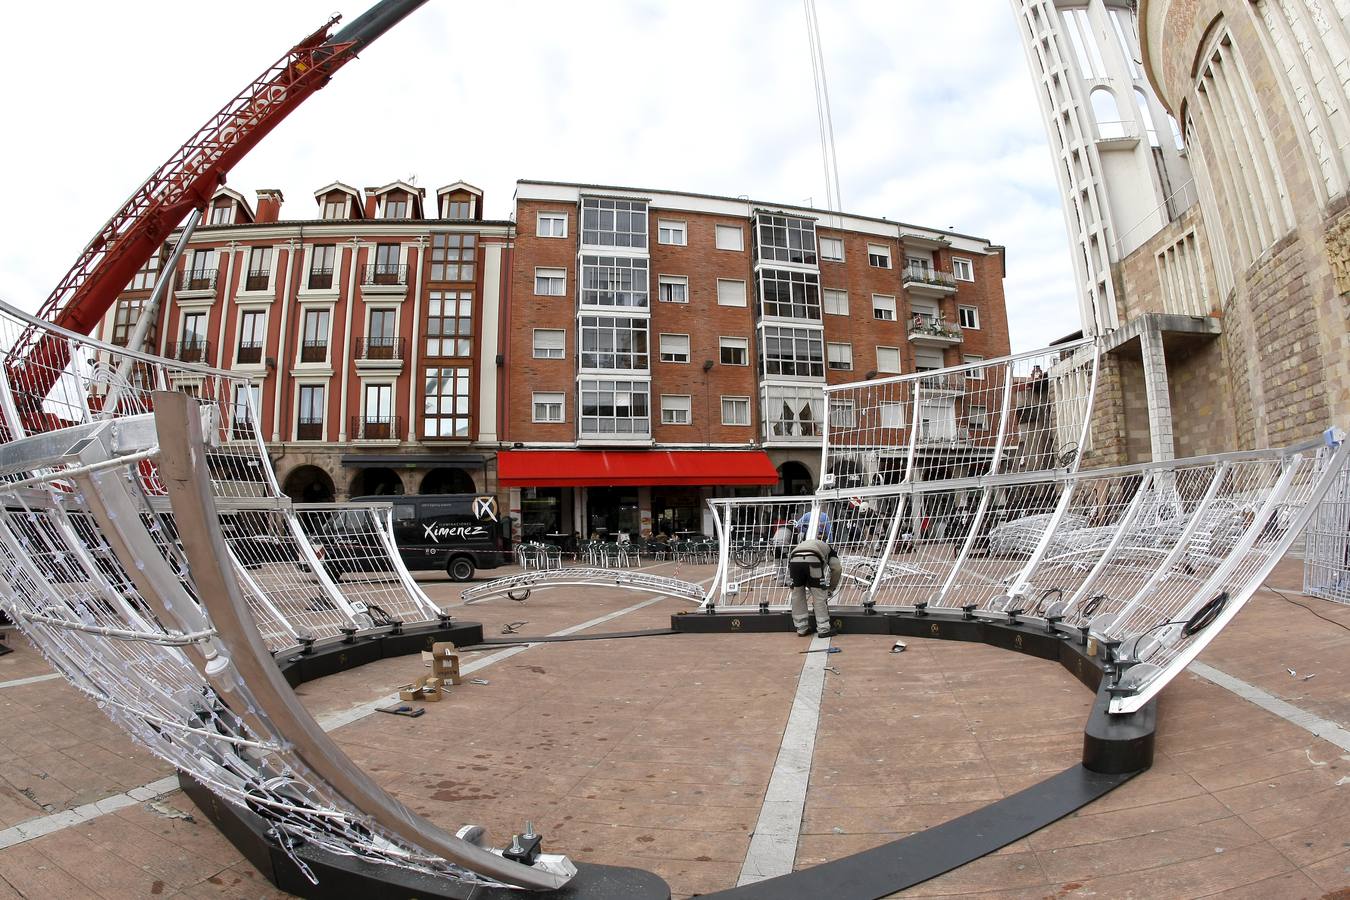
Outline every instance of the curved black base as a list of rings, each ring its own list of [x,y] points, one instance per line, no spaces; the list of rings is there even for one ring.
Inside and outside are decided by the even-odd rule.
[[[1152,766],[1156,716],[1153,702],[1134,714],[1122,716],[1109,714],[1109,696],[1104,687],[1104,662],[1085,638],[1060,629],[1049,630],[1040,622],[1007,621],[943,610],[919,613],[877,612],[858,607],[836,607],[832,612],[832,628],[838,633],[878,634],[976,642],[1058,662],[1097,695],[1085,729],[1082,765],[1090,771],[1107,774],[1134,773]],[[794,628],[789,613],[716,610],[712,612],[683,612],[672,616],[672,629],[685,633],[792,632]]]
[[[832,900],[874,900],[922,883],[1012,843],[1094,801],[1133,777],[1137,772],[1108,775],[1089,771],[1079,764],[1029,788],[960,817],[884,845],[805,870],[705,896],[733,900],[811,900],[828,897]]]
[[[447,619],[445,623],[425,623],[401,627],[397,630],[356,635],[348,639],[334,638],[305,650],[284,651],[276,656],[277,664],[291,687],[387,658],[399,657],[431,650],[432,643],[452,641],[458,648],[481,643],[483,639],[482,624],[471,622],[453,622]]]
[[[254,814],[227,803],[189,776],[179,772],[180,787],[251,864],[277,889],[305,898],[369,898],[375,900],[520,900],[524,897],[567,900],[670,900],[670,888],[661,878],[644,870],[577,863],[578,873],[566,887],[555,891],[531,892],[461,883],[328,853],[316,847],[300,846],[290,855],[268,836],[267,822]],[[314,884],[295,861],[300,859],[318,881]]]

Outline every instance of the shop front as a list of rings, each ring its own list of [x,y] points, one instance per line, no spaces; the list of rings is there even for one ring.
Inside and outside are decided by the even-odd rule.
[[[510,491],[509,506],[521,525],[520,539],[553,542],[558,534],[613,539],[623,534],[635,537],[663,534],[670,536],[712,535],[714,531],[706,501],[714,497],[754,495],[778,483],[778,473],[765,453],[754,451],[658,451],[517,450],[500,452],[498,459],[499,482]]]

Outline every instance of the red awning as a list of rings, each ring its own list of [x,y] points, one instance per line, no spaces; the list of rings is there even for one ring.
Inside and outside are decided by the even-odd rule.
[[[661,451],[518,450],[498,452],[498,483],[504,487],[770,485],[778,483],[778,472],[766,453],[759,451],[715,451],[711,450]]]

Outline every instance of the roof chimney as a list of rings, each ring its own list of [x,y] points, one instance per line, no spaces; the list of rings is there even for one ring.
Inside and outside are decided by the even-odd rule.
[[[281,206],[284,199],[281,191],[277,189],[261,189],[256,192],[257,196],[257,208],[255,222],[259,224],[276,222],[279,218]]]

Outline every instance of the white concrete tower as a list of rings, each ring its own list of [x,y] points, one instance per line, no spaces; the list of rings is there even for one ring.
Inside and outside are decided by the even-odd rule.
[[[1079,291],[1080,317],[1085,334],[1098,335],[1122,326],[1111,268],[1194,202],[1195,192],[1177,128],[1157,99],[1142,72],[1134,8],[1132,0],[1012,0],[1054,158]]]

